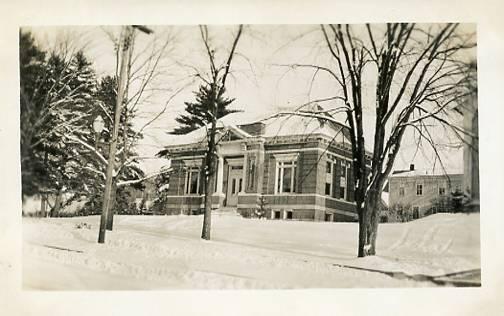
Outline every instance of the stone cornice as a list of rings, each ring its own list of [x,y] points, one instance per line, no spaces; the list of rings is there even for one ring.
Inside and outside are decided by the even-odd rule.
[[[206,150],[206,143],[200,142],[198,143],[181,144],[173,145],[168,145],[164,147],[169,153],[177,153],[198,150]],[[224,141],[219,143],[220,146],[227,144],[239,143],[243,143],[248,145],[257,144],[265,144],[265,138],[259,136],[249,137],[250,138],[228,141]]]
[[[222,146],[226,144],[241,143],[249,145],[257,144],[270,145],[299,144],[303,144],[311,141],[314,142],[319,142],[324,145],[329,145],[342,150],[351,151],[351,144],[347,143],[341,143],[331,142],[334,140],[326,135],[322,134],[302,135],[287,135],[271,137],[254,136],[242,139],[222,142],[218,145]],[[177,154],[185,152],[197,151],[201,150],[202,151],[206,149],[206,143],[201,142],[197,143],[194,143],[165,146],[165,149],[172,154]],[[371,159],[371,153],[367,152],[366,155],[366,159]]]

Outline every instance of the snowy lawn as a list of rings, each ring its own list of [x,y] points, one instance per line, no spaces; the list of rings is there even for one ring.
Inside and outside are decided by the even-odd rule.
[[[433,283],[394,278],[380,273],[341,267],[341,265],[387,271],[399,271],[409,274],[424,274],[434,276],[480,268],[479,214],[438,214],[408,223],[380,224],[377,257],[356,258],[357,242],[357,223],[295,222],[248,219],[224,214],[215,214],[212,218],[212,242],[199,239],[203,216],[115,216],[114,232],[107,232],[106,244],[97,244],[99,216],[49,219],[23,218],[23,283],[25,289],[69,290],[102,289],[120,290],[151,289],[208,289],[261,288],[324,288],[347,287],[401,287],[434,286]],[[92,228],[75,228],[78,223],[88,223]]]

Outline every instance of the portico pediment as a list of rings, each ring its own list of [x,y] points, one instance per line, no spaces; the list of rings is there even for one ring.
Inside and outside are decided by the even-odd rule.
[[[226,126],[221,130],[222,136],[220,136],[220,141],[233,141],[246,139],[252,137],[251,135],[246,132],[235,126]]]

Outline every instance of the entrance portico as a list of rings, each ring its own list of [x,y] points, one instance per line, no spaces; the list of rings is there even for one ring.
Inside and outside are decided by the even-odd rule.
[[[224,206],[229,207],[236,207],[238,203],[238,194],[245,192],[245,185],[247,180],[246,167],[247,162],[246,143],[235,141],[219,146],[217,151],[218,157],[218,164],[216,172],[216,181],[215,185],[216,189],[214,195],[218,200],[213,203],[215,207],[220,207]]]

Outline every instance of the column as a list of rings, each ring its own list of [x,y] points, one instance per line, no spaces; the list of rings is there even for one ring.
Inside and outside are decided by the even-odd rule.
[[[218,159],[217,179],[217,186],[216,193],[219,194],[223,194],[222,189],[223,191],[223,180],[224,164],[224,160],[222,156],[219,156]]]
[[[243,168],[242,185],[240,193],[245,193],[245,191],[247,176],[248,160],[248,156],[246,150],[244,153]]]
[[[264,167],[265,154],[264,149],[264,143],[261,142],[259,145],[259,148],[256,155],[256,189],[255,191],[260,194],[265,193],[267,189],[263,191],[263,187]]]

